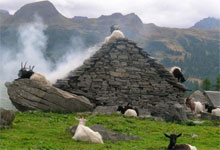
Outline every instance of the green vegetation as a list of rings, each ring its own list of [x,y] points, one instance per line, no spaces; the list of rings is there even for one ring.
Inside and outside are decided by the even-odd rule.
[[[165,150],[170,141],[162,134],[165,132],[169,134],[175,131],[178,133],[183,133],[182,137],[178,139],[178,143],[187,143],[196,146],[200,150],[216,150],[220,149],[220,127],[219,129],[220,122],[216,122],[206,121],[202,124],[195,124],[191,122],[176,123],[156,122],[151,119],[133,118],[124,117],[121,115],[116,114],[112,115],[105,115],[89,116],[88,126],[95,124],[100,124],[106,127],[114,130],[120,132],[131,135],[136,135],[140,137],[140,140],[126,141],[121,141],[114,143],[106,140],[104,145],[94,144],[74,141],[71,134],[66,132],[66,128],[77,123],[75,119],[76,114],[69,114],[47,113],[34,111],[34,112],[16,113],[16,118],[10,128],[0,130],[0,149],[16,150],[19,149],[25,150],[26,149],[62,149],[70,150],[68,149],[85,150],[103,150],[107,149],[122,150]],[[196,137],[192,138],[192,134],[199,135]],[[87,118],[88,114],[83,116]]]
[[[202,83],[201,86],[202,89],[205,90],[210,90],[211,88],[211,81],[207,78],[205,78]]]

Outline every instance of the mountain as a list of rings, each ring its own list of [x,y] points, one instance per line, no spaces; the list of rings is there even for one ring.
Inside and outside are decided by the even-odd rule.
[[[10,16],[9,12],[6,10],[0,9],[0,14],[3,14],[7,16]]]
[[[32,22],[36,15],[42,18],[43,22],[49,26],[59,26],[63,27],[74,26],[72,21],[69,19],[60,14],[51,2],[47,1],[40,1],[42,2],[38,2],[27,4],[20,8],[11,18],[6,20],[4,23],[5,26],[9,26],[17,27],[25,23]]]
[[[67,18],[60,14],[50,1],[43,1],[25,5],[18,10],[14,15],[9,17],[0,25],[1,29],[0,32],[1,40],[1,44],[7,47],[13,47],[13,49],[18,49],[18,45],[17,28],[26,23],[31,22],[36,14],[41,17],[44,23],[48,26],[45,33],[48,38],[47,48],[45,54],[46,57],[53,62],[58,61],[60,57],[64,54],[67,46],[70,45],[74,48],[78,46],[79,42],[73,42],[73,39],[80,39],[83,49],[99,42],[103,42],[106,36],[110,35],[110,26],[114,24],[119,25],[121,30],[127,38],[135,41],[149,53],[168,68],[176,65],[181,67],[188,81],[194,82],[195,81],[200,81],[207,77],[214,81],[219,72],[219,46],[220,48],[219,38],[220,30],[206,30],[195,28],[184,29],[159,27],[152,23],[147,24],[143,23],[139,17],[134,13],[124,15],[120,13],[116,13],[109,15],[102,15],[97,18],[89,18],[85,16],[78,16],[71,18]]]
[[[0,9],[0,27],[2,23],[11,16],[7,10],[4,10]]]
[[[212,18],[214,17],[207,17],[209,18],[205,18],[196,23],[192,28],[197,28],[207,30],[220,29],[220,19]]]

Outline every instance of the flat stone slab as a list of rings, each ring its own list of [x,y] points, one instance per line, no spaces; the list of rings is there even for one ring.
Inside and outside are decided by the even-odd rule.
[[[220,107],[220,92],[218,91],[205,91],[204,94],[207,98],[209,102],[209,104],[210,104],[215,107]]]
[[[11,100],[13,105],[20,111],[35,110],[49,111],[58,112],[62,112],[66,113],[71,112],[78,112],[91,111],[93,110],[93,106],[88,99],[82,96],[78,96],[59,89],[49,85],[46,85],[40,82],[35,80],[25,79],[20,79],[12,82],[8,82],[5,84],[8,90],[8,94],[10,99]]]
[[[213,115],[210,113],[204,112],[202,113],[201,114],[201,118],[205,119],[212,120],[220,121],[220,116]]]
[[[137,136],[130,136],[114,131],[111,130],[101,125],[96,124],[90,127],[90,128],[95,131],[100,133],[101,134],[104,141],[109,140],[113,142],[116,142],[121,140],[125,141],[132,140],[137,140],[140,138]],[[74,126],[70,126],[68,129],[67,127],[67,131],[71,133],[73,135],[74,135],[77,127],[77,125],[72,125]]]

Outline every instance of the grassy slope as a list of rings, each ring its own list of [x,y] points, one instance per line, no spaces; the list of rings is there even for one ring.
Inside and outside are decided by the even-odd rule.
[[[130,118],[124,117],[120,115],[113,115],[109,116],[99,115],[90,117],[87,125],[100,124],[111,129],[127,134],[136,135],[140,136],[140,140],[132,141],[122,141],[115,143],[108,141],[103,145],[94,144],[79,142],[72,140],[72,136],[64,130],[71,125],[78,123],[74,119],[77,114],[58,114],[56,113],[30,112],[28,113],[16,113],[16,117],[11,128],[7,129],[0,130],[0,149],[66,149],[89,150],[101,150],[105,149],[126,150],[155,150],[164,149],[168,144],[168,139],[163,136],[163,132],[169,133],[176,131],[177,133],[182,132],[184,137],[179,138],[178,143],[187,143],[196,146],[200,150],[216,150],[220,149],[220,131],[219,126],[220,122],[214,122],[206,121],[203,125],[189,126],[189,123],[175,124],[177,123],[155,122],[150,119],[134,118]],[[193,133],[198,135],[198,137],[190,138]]]

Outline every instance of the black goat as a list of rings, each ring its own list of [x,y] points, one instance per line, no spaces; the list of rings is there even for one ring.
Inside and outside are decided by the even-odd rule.
[[[207,109],[207,112],[212,113],[212,110],[217,108],[209,105],[210,104],[205,104],[205,109]]]
[[[170,142],[168,146],[167,150],[197,150],[196,147],[192,146],[188,144],[176,144],[177,138],[183,135],[181,134],[177,135],[175,134],[167,135],[165,132],[164,135],[171,140],[170,141]]]
[[[34,66],[30,67],[32,66],[29,66],[29,70],[28,71],[26,67],[27,61],[23,67],[23,63],[21,63],[21,68],[18,73],[18,77],[21,78],[29,78],[35,73],[33,72]]]

